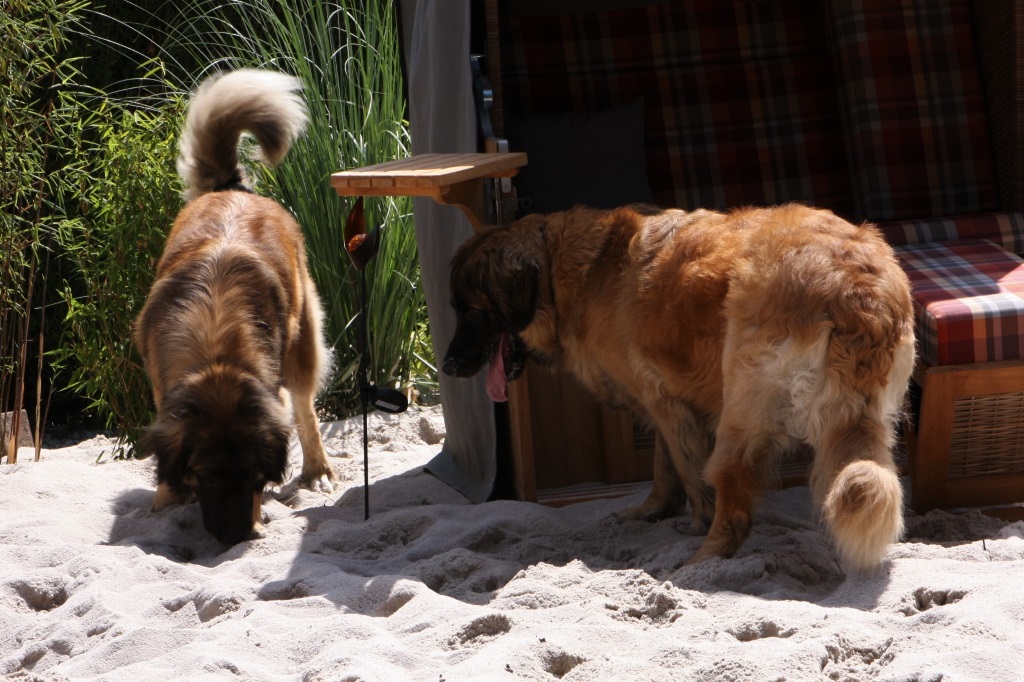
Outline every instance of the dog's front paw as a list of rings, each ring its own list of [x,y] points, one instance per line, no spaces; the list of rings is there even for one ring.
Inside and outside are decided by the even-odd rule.
[[[151,507],[152,512],[159,512],[168,507],[185,504],[191,501],[192,497],[191,492],[185,489],[177,488],[172,488],[167,482],[162,482],[158,484]]]
[[[325,494],[330,494],[334,492],[334,485],[332,481],[336,480],[336,476],[332,470],[328,469],[327,472],[318,475],[314,474],[309,476],[303,474],[300,480],[302,486],[313,492]]]
[[[613,514],[613,518],[620,523],[637,520],[653,522],[663,518],[660,508],[656,505],[647,504],[648,502],[621,510]]]
[[[615,513],[615,518],[621,522],[632,520],[657,521],[677,515],[682,511],[681,506],[685,503],[685,499],[679,496],[660,494],[655,490],[640,504]]]
[[[694,515],[685,532],[689,535],[696,536],[701,536],[706,534],[710,526],[710,520],[701,516]]]

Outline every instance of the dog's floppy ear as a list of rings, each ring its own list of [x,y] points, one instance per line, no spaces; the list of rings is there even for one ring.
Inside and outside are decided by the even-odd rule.
[[[265,480],[278,484],[284,481],[287,465],[288,447],[290,435],[290,430],[274,426],[261,442],[261,450],[259,459],[261,471]]]
[[[512,332],[520,332],[530,324],[536,311],[540,269],[540,265],[530,257],[518,255],[496,263],[493,276],[485,290],[495,313],[500,317],[506,330]]]
[[[157,456],[156,470],[158,482],[165,482],[176,488],[182,485],[187,475],[190,458],[194,448],[189,441],[190,421],[201,415],[202,409],[191,397],[190,393],[183,386],[178,386],[166,395],[156,421],[145,431],[139,445],[141,451],[147,456],[151,454]]]
[[[157,482],[169,484],[173,489],[182,486],[187,470],[191,448],[186,447],[185,436],[185,428],[175,419],[161,418],[145,432],[140,442],[140,448],[142,452],[156,455]]]
[[[497,227],[474,236],[459,248],[452,260],[450,286],[456,308],[479,309],[488,311],[490,320],[500,325],[503,331],[516,333],[526,328],[532,320],[536,309],[544,248],[540,222],[544,220],[544,216],[532,215],[523,218],[509,226]]]
[[[243,382],[243,386],[236,409],[243,422],[251,425],[258,430],[259,437],[247,439],[251,448],[251,461],[258,469],[265,480],[277,483],[283,482],[287,465],[287,455],[292,426],[290,416],[274,395],[255,379],[250,377]]]

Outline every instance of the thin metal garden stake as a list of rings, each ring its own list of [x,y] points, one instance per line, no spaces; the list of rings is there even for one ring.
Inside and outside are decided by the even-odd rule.
[[[369,379],[369,368],[370,364],[367,313],[369,308],[365,267],[379,250],[382,231],[376,226],[368,235],[365,230],[365,220],[363,206],[363,197],[359,197],[347,219],[344,231],[346,250],[353,264],[360,273],[360,307],[357,345],[360,355],[358,378],[363,414],[364,520],[369,518],[368,425],[368,409],[371,404],[378,410],[389,413],[402,413],[408,408],[408,398],[398,390],[374,386]]]

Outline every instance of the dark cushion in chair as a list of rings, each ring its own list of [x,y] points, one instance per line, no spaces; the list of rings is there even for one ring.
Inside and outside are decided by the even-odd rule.
[[[644,104],[641,98],[628,104],[592,114],[555,114],[535,116],[509,123],[508,134],[511,151],[526,151],[529,162],[520,172],[515,182],[520,203],[520,213],[548,213],[567,209],[577,204],[600,208],[611,208],[632,203],[651,203],[653,199],[648,183],[644,144]]]

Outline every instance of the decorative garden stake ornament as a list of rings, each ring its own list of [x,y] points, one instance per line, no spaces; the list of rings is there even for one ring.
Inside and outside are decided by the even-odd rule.
[[[365,216],[363,206],[363,197],[359,197],[348,216],[343,233],[347,252],[351,261],[360,274],[360,306],[357,348],[360,354],[359,368],[357,372],[363,412],[364,488],[364,519],[369,519],[368,427],[368,409],[371,404],[379,411],[395,414],[404,412],[408,406],[408,398],[401,392],[392,388],[374,386],[369,380],[369,353],[367,311],[368,301],[365,268],[379,251],[381,230],[378,226],[367,233],[365,229]]]

